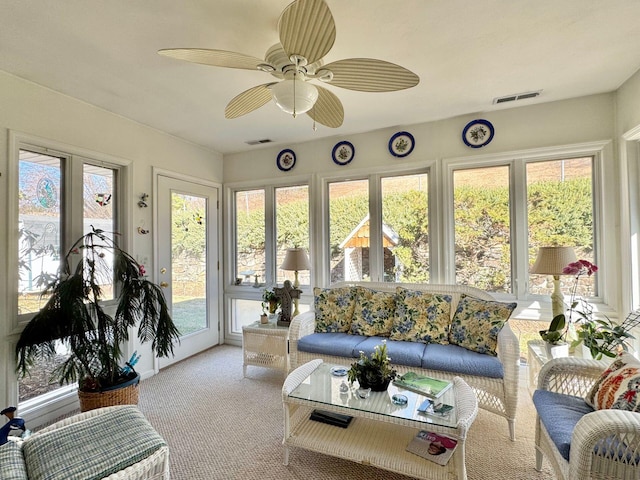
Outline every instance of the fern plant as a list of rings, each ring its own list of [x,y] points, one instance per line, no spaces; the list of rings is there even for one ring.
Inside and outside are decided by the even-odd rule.
[[[37,360],[52,361],[56,353],[56,344],[59,340],[68,348],[69,357],[53,370],[52,379],[57,379],[60,384],[78,382],[82,391],[97,391],[127,381],[135,372],[126,373],[123,369],[122,346],[129,338],[130,329],[138,325],[137,336],[142,343],[151,342],[153,352],[160,357],[173,356],[173,344],[179,341],[179,332],[172,320],[161,288],[146,278],[144,268],[130,255],[121,249],[113,239],[103,231],[92,227],[92,231],[78,239],[63,259],[59,273],[44,289],[43,296],[51,295],[47,302],[25,327],[16,345],[17,373],[22,377],[26,376]],[[111,315],[105,311],[102,284],[111,283],[111,277],[117,290],[115,314]],[[72,270],[72,259],[78,261]]]

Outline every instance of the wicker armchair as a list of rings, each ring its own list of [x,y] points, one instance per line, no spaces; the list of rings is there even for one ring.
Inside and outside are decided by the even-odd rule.
[[[543,455],[548,459],[558,478],[563,480],[606,479],[621,479],[628,480],[640,478],[640,413],[613,410],[598,410],[585,414],[577,423],[572,434],[568,462],[561,454],[548,433],[538,414],[536,421],[536,469],[541,471]],[[538,378],[538,389],[580,397],[586,396],[591,387],[603,372],[603,363],[598,361],[570,357],[551,360],[542,368]]]

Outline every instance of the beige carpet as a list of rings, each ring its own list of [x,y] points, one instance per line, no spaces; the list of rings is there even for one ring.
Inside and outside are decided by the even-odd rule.
[[[289,466],[283,466],[282,432],[283,414],[281,397],[282,373],[273,370],[248,366],[247,379],[242,376],[242,348],[231,346],[219,346],[163,370],[159,374],[141,383],[139,407],[170,445],[171,475],[174,480],[254,479],[269,480],[366,480],[377,479],[404,480],[408,477],[300,449],[291,449]],[[535,471],[534,436],[534,411],[526,385],[526,369],[522,369],[523,378],[517,422],[517,442],[509,441],[506,420],[481,410],[471,429],[467,442],[467,468],[469,480],[537,480],[554,478],[548,465],[540,472]]]

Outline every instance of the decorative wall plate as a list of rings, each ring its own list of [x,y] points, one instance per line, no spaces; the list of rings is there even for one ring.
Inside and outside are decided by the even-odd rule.
[[[277,167],[282,171],[287,171],[291,170],[294,166],[296,162],[296,156],[292,149],[283,149],[278,155],[276,161]]]
[[[355,155],[355,149],[352,143],[347,141],[338,142],[333,148],[332,153],[332,158],[335,163],[339,165],[346,165],[352,161]]]
[[[388,147],[391,154],[396,157],[403,157],[407,156],[411,153],[414,148],[415,144],[414,137],[410,133],[405,131],[400,131],[402,132],[398,132],[391,137],[389,141]]]
[[[464,128],[462,134],[462,139],[466,145],[472,148],[480,148],[490,143],[494,135],[494,127],[489,121],[482,119],[477,119],[468,123]]]

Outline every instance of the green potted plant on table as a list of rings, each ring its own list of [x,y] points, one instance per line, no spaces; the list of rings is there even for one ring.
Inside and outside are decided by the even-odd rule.
[[[131,365],[124,365],[122,346],[129,338],[129,329],[138,325],[137,336],[142,343],[150,341],[155,354],[161,358],[173,353],[173,344],[179,340],[179,332],[172,320],[161,288],[146,278],[144,268],[132,256],[120,249],[114,240],[102,230],[94,229],[76,241],[63,260],[58,275],[46,285],[43,294],[51,296],[44,306],[24,328],[16,346],[17,371],[20,376],[26,376],[36,360],[52,361],[55,355],[57,342],[62,342],[67,348],[69,355],[51,374],[61,384],[77,382],[82,411],[112,404],[137,402],[139,376]],[[114,283],[115,315],[110,315],[105,310],[102,285],[109,283],[112,278]]]
[[[276,296],[275,292],[271,289],[266,289],[263,293],[262,297],[263,301],[263,307],[268,306],[268,314],[275,314],[281,302],[280,298]]]
[[[353,363],[348,371],[348,379],[351,384],[357,380],[361,388],[365,389],[369,388],[373,391],[385,391],[390,383],[396,376],[396,371],[390,366],[390,359],[387,354],[387,346],[384,340],[381,345],[376,345],[372,354],[369,358],[361,350],[359,359]]]

